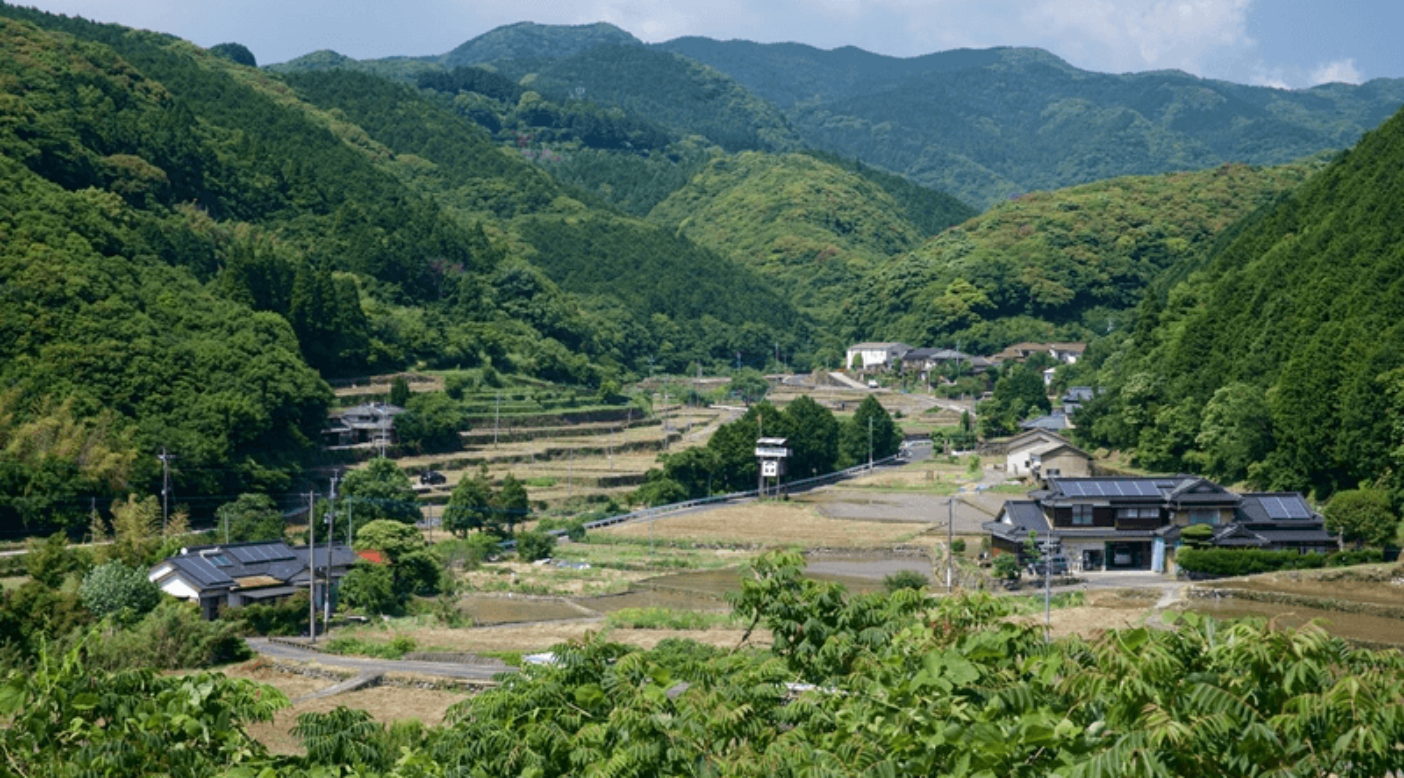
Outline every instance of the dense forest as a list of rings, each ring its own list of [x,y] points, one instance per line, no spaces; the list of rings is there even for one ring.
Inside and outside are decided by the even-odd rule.
[[[1404,356],[1398,312],[1404,309],[1404,236],[1395,217],[1404,182],[1404,116],[1399,114],[1281,201],[1258,211],[1230,231],[1214,250],[1182,270],[1180,283],[1160,283],[1139,308],[1138,320],[1117,358],[1102,365],[1101,380],[1111,391],[1090,407],[1080,432],[1093,444],[1135,449],[1138,461],[1155,469],[1195,468],[1230,481],[1244,480],[1263,487],[1314,490],[1322,499],[1334,491],[1378,484],[1401,494],[1401,445],[1404,441]]]
[[[180,451],[176,492],[221,495],[288,488],[318,438],[331,394],[322,378],[404,368],[487,365],[593,388],[661,357],[667,369],[765,359],[777,343],[802,354],[808,326],[791,307],[726,259],[562,185],[521,154],[508,154],[475,124],[403,84],[349,72],[307,76],[293,85],[171,37],[0,5],[0,112],[0,204],[4,343],[0,347],[0,510],[9,527],[82,523],[92,505],[151,482],[161,446]],[[579,287],[564,292],[554,276]]]
[[[324,67],[356,68],[407,80],[469,65],[496,72],[557,104],[580,100],[658,122],[676,136],[699,134],[730,151],[817,149],[895,173],[984,209],[1014,196],[1121,176],[1204,169],[1227,163],[1274,165],[1349,146],[1404,104],[1404,79],[1377,79],[1362,85],[1331,84],[1295,91],[1206,80],[1173,70],[1118,75],[1083,72],[1044,50],[1020,48],[950,51],[899,59],[848,47],[827,51],[795,43],[765,44],[688,37],[648,46],[609,24],[567,27],[520,24],[495,29],[443,55],[356,61],[321,51],[272,68],[282,71]]]
[[[1228,162],[1273,166],[1325,150],[1346,148],[1404,104],[1404,79],[1377,79],[1359,86],[1336,83],[1295,91],[1206,80],[1176,70],[1116,75],[1084,72],[1043,50],[1022,48],[951,51],[904,59],[881,56],[849,47],[824,51],[801,45],[683,38],[657,46],[709,64],[779,107],[804,143],[894,171],[985,208],[1010,196],[1115,177],[1208,168]]]
[[[844,300],[838,320],[849,340],[876,337],[913,343],[959,343],[971,353],[990,353],[1018,340],[1086,340],[1126,323],[1146,287],[1165,274],[1179,273],[1207,254],[1219,236],[1239,220],[1289,192],[1326,163],[1319,159],[1270,168],[1228,165],[1205,171],[1119,178],[1052,192],[1032,193],[1000,205],[903,253],[877,264],[867,278],[868,293]]]
[[[779,282],[795,304],[817,318],[828,318],[864,284],[864,277],[881,261],[914,248],[925,235],[906,216],[906,211],[881,185],[813,155],[745,153],[718,158],[701,168],[690,181],[650,211],[650,218]],[[924,209],[938,230],[967,219],[973,210],[958,201],[932,193]]]

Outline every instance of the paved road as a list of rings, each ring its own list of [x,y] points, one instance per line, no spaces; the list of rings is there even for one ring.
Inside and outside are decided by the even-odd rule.
[[[305,662],[315,662],[322,665],[351,669],[363,674],[374,673],[404,673],[488,682],[500,672],[516,672],[515,668],[492,665],[480,665],[401,660],[388,660],[325,654],[269,641],[264,638],[249,638],[247,642],[251,649],[262,655],[281,660]]]

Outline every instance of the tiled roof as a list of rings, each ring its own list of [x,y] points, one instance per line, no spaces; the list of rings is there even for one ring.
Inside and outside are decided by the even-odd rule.
[[[308,547],[291,547],[281,541],[261,541],[249,543],[213,545],[186,548],[178,555],[168,558],[152,569],[168,564],[203,589],[224,589],[237,587],[240,581],[256,582],[260,586],[307,579]],[[347,567],[359,559],[347,546],[333,543],[330,556],[333,567]],[[325,566],[328,556],[326,546],[319,546],[315,552],[318,568]]]

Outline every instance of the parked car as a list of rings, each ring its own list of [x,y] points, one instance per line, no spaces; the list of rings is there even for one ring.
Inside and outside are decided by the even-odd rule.
[[[1047,559],[1050,574],[1056,576],[1066,575],[1069,570],[1069,564],[1066,557],[1059,555],[1055,555]],[[1040,560],[1030,564],[1029,569],[1031,573],[1037,576],[1043,576],[1045,573],[1045,566],[1044,561]]]
[[[447,483],[447,478],[442,472],[431,470],[423,472],[420,476],[420,483],[424,485],[437,485]]]

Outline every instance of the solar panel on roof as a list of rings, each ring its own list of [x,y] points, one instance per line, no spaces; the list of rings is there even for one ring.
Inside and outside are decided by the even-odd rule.
[[[1262,498],[1261,502],[1269,518],[1278,520],[1309,519],[1311,514],[1300,498],[1290,497],[1271,496]]]
[[[227,549],[241,562],[247,564],[260,563],[295,558],[283,544],[268,544],[270,545],[240,546]]]

